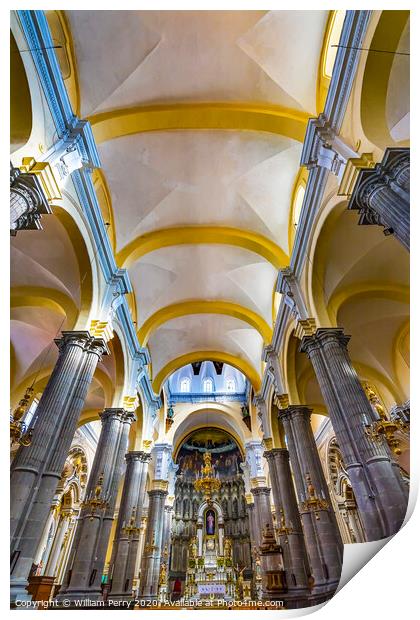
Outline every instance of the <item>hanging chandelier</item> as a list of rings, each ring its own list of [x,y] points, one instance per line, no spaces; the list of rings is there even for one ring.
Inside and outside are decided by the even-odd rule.
[[[32,439],[32,429],[28,429],[23,420],[27,412],[29,403],[32,397],[33,391],[34,391],[32,386],[27,388],[24,397],[19,402],[18,406],[10,416],[10,434],[11,446],[14,442],[24,446],[30,446]]]
[[[203,493],[204,497],[207,501],[210,501],[213,494],[220,490],[221,484],[217,474],[215,474],[214,469],[211,463],[211,452],[205,452],[203,456],[204,466],[202,466],[200,474],[197,474],[197,477],[194,483],[194,487],[196,491]]]

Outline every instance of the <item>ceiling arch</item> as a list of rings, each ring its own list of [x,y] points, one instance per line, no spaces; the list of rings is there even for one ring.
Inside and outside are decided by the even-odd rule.
[[[138,237],[131,242],[117,254],[117,264],[121,267],[128,267],[144,255],[160,248],[179,245],[202,244],[220,244],[236,246],[257,253],[273,264],[278,269],[288,264],[288,257],[280,247],[268,239],[251,231],[219,226],[192,226],[188,227],[177,227],[158,230]]]
[[[309,114],[298,110],[289,109],[282,106],[270,106],[242,103],[209,102],[207,103],[184,103],[166,104],[125,108],[98,113],[89,117],[96,142],[100,143],[124,136],[148,131],[209,129],[224,130],[242,130],[265,132],[286,136],[300,142],[304,139]]]
[[[212,300],[204,300],[196,299],[173,304],[162,308],[149,317],[141,327],[138,333],[142,346],[146,345],[150,336],[159,326],[172,319],[188,315],[197,314],[222,314],[234,317],[246,322],[260,333],[266,344],[271,341],[272,329],[260,315],[253,311],[238,304],[226,301]]]
[[[223,362],[227,363],[241,371],[249,380],[255,391],[258,392],[261,385],[261,380],[259,375],[255,369],[245,360],[223,351],[202,350],[190,352],[168,362],[153,379],[153,388],[156,393],[160,393],[161,386],[171,373],[185,365],[199,361],[209,360]]]
[[[290,216],[308,118],[317,113],[319,62],[326,44],[329,11],[126,11],[122,12],[68,11],[66,16],[71,34],[72,67],[77,68],[81,116],[90,120],[102,164],[102,173],[96,176],[95,187],[104,217],[111,223],[112,239],[117,265],[128,270],[133,289],[131,303],[140,341],[149,348],[156,392],[160,390],[160,379],[174,361],[205,351],[216,352],[245,366],[255,388],[260,383],[262,347],[272,338],[272,297],[278,270],[288,265],[293,222]]]

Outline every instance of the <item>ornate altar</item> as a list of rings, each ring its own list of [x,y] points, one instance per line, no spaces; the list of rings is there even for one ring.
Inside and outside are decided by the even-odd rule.
[[[186,579],[185,596],[188,600],[208,599],[217,601],[218,599],[231,600],[235,598],[236,577],[232,559],[232,541],[224,535],[223,513],[220,504],[216,501],[207,501],[202,503],[198,511],[197,528],[197,535],[190,540],[188,555],[188,566]]]

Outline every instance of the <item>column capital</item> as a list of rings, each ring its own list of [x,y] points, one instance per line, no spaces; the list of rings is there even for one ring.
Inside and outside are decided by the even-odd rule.
[[[51,214],[52,210],[49,203],[41,181],[36,174],[23,171],[10,165],[10,176],[11,206],[10,231],[12,235],[16,235],[17,230],[33,230],[42,229],[40,222],[42,214]]]
[[[264,496],[269,496],[271,492],[271,488],[270,488],[266,486],[259,486],[257,487],[251,488],[251,492],[254,497],[257,496],[261,496],[266,495]]]
[[[107,408],[102,411],[99,415],[103,424],[110,419],[118,420],[121,422],[127,422],[130,424],[136,419],[134,414],[132,412],[128,412],[123,408]]]
[[[167,495],[167,491],[163,486],[161,487],[155,487],[151,489],[148,491],[148,495],[152,497],[160,497],[165,498]],[[152,481],[153,486],[155,482],[165,482],[163,481]]]
[[[347,345],[350,339],[350,336],[344,334],[344,330],[341,328],[318,328],[314,334],[305,336],[302,339],[299,351],[304,352],[308,354],[308,356],[312,349],[321,348],[330,343],[335,343],[347,351]]]
[[[96,354],[100,360],[103,354],[107,355],[110,354],[109,348],[104,340],[93,336],[86,330],[82,330],[78,331],[61,331],[61,337],[54,340],[59,349],[60,352],[68,346],[78,346],[88,352]]]
[[[285,448],[272,448],[272,449],[265,451],[263,455],[265,457],[267,461],[271,460],[275,461],[276,460],[280,460],[284,462],[289,462],[289,451]]]
[[[359,224],[380,224],[380,221],[371,221],[371,214],[374,213],[374,220],[380,219],[376,211],[372,208],[371,199],[375,192],[382,187],[389,186],[393,188],[396,193],[400,194],[399,189],[403,192],[402,198],[409,200],[409,188],[410,148],[386,148],[382,162],[378,163],[373,167],[362,168],[359,173],[348,207],[349,210],[359,210],[360,217]]]
[[[279,410],[278,419],[282,421],[300,418],[310,421],[311,414],[313,410],[308,407],[304,405],[289,405],[287,408]]]
[[[149,462],[151,459],[151,454],[143,451],[130,451],[125,455],[125,459],[127,463],[135,461],[139,461],[145,463]]]

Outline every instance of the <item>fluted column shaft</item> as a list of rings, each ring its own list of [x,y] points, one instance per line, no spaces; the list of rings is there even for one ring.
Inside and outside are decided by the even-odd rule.
[[[270,488],[266,487],[256,487],[251,489],[251,492],[254,498],[254,515],[256,530],[256,544],[258,547],[261,543],[262,537],[262,530],[266,527],[267,523],[272,529],[273,526],[270,499]]]
[[[160,565],[162,539],[164,519],[164,508],[167,491],[162,489],[153,489],[148,492],[149,498],[149,506],[147,528],[145,538],[145,544],[143,553],[140,589],[140,597],[147,599],[156,599],[158,592],[159,573]]]
[[[346,470],[350,478],[367,540],[373,541],[395,534],[401,526],[405,516],[408,499],[408,490],[403,481],[397,464],[384,440],[372,441],[365,432],[365,424],[373,421],[372,409],[364,390],[352,365],[347,349],[348,338],[340,328],[320,328],[311,336],[305,336],[302,341],[301,350],[306,352],[312,363],[339,444]]]
[[[317,448],[310,423],[311,410],[306,407],[293,405],[279,411],[279,416],[285,431],[298,497],[301,503],[300,509],[308,556],[315,582],[315,592],[321,592],[337,587],[341,574],[343,545],[329,495],[328,487],[324,476]],[[310,498],[309,484],[312,484],[317,498],[326,503],[324,508],[312,511],[304,506],[304,502]]]
[[[43,574],[49,576],[56,576],[56,571],[57,565],[61,550],[64,539],[70,523],[71,513],[61,514],[60,520],[51,550],[45,569]]]
[[[31,446],[19,448],[11,468],[11,555],[17,559],[12,565],[12,597],[26,596],[25,591],[28,577],[61,474],[93,376],[98,362],[107,350],[105,342],[101,339],[91,337],[89,332],[63,332],[62,338],[56,341],[59,348],[59,357],[38,405]]]
[[[124,458],[127,448],[129,431],[134,415],[122,409],[107,409],[101,415],[102,427],[93,465],[87,488],[86,498],[83,504],[69,561],[69,575],[66,586],[60,592],[58,599],[78,600],[88,597],[92,599],[101,597],[101,581],[115,508],[119,483],[123,474]],[[103,502],[97,508],[93,508],[92,500],[97,497]]]
[[[166,547],[169,554],[170,545],[171,531],[173,511],[173,507],[170,505],[165,505],[164,512],[164,525],[163,529],[162,538],[161,553],[164,553]]]
[[[264,455],[268,462],[276,513],[276,519],[278,527],[282,527],[283,522],[288,532],[279,532],[280,541],[283,551],[283,557],[286,574],[287,583],[289,591],[307,591],[308,585],[309,565],[298,505],[289,462],[289,453],[287,449],[279,448],[265,452]]]
[[[133,579],[135,575],[136,563],[140,537],[140,531],[144,497],[147,478],[148,464],[151,458],[150,454],[139,451],[134,451],[126,454],[126,470],[123,488],[111,561],[112,581],[109,598],[131,598]]]

